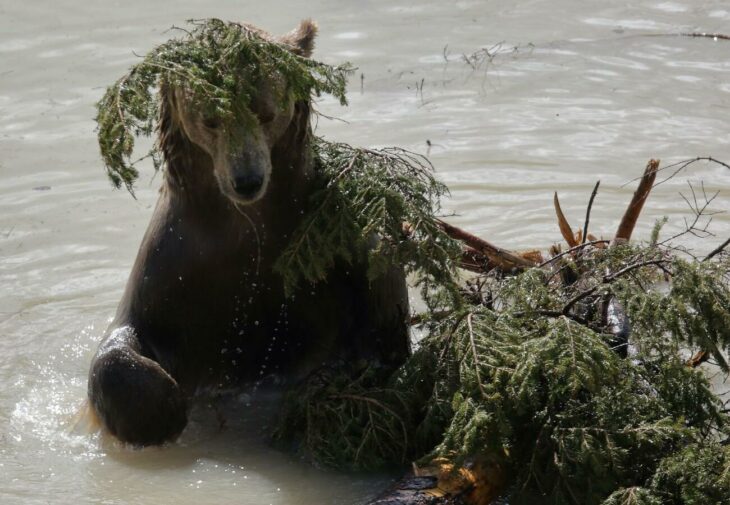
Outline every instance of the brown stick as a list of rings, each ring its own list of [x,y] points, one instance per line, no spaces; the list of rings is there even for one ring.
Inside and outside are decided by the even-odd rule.
[[[590,197],[589,202],[587,208],[582,237],[581,238],[581,244],[584,244],[589,239],[588,235],[588,229],[592,207],[600,184],[600,179],[595,185]]]
[[[726,241],[711,252],[702,260],[706,261],[721,253],[729,244],[730,246],[730,239],[729,237]]]
[[[710,356],[709,352],[702,350],[692,356],[687,362],[687,366],[693,368],[697,367],[708,360]]]
[[[679,37],[702,38],[709,38],[715,40],[726,40],[730,41],[730,35],[719,33],[693,32],[686,32],[682,33],[666,33],[644,34],[640,36],[647,37]]]
[[[603,284],[611,283],[618,278],[636,269],[652,265],[660,266],[669,261],[665,259],[659,259],[657,260],[649,260],[636,263],[630,265],[613,273],[608,274],[603,277],[601,284],[597,284],[579,293],[566,303],[562,310],[562,314],[567,314],[576,303],[586,298],[596,292],[601,286]]]
[[[575,247],[579,245],[578,241],[575,240],[575,237],[571,227],[568,222],[563,213],[560,205],[557,192],[554,192],[554,205],[557,217],[560,230],[563,237],[571,248]]]
[[[551,250],[551,254],[554,255],[537,266],[541,268],[555,261],[560,258],[584,248],[594,246],[603,248],[610,242],[606,240],[591,240],[583,243],[567,250],[561,253],[558,249],[555,250]]]
[[[453,238],[463,242],[467,245],[487,256],[492,261],[502,268],[527,267],[532,267],[536,264],[531,261],[492,244],[472,234],[441,220],[437,220],[438,225],[442,228],[443,231]]]
[[[679,35],[684,37],[701,38],[711,38],[717,40],[730,40],[730,36],[724,34],[716,33],[694,32],[689,33],[680,33]]]
[[[644,204],[652,188],[659,165],[659,160],[651,159],[647,165],[643,176],[636,191],[635,191],[631,201],[622,218],[614,238],[614,244],[623,243],[629,241]]]

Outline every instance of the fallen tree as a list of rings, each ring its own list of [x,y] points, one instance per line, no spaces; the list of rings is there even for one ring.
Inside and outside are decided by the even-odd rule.
[[[613,237],[599,240],[588,231],[593,192],[583,227],[573,232],[555,195],[556,215],[567,249],[554,245],[545,257],[538,251],[509,251],[438,219],[439,229],[460,243],[463,251],[454,263],[469,273],[454,292],[452,285],[427,284],[424,294],[430,310],[411,319],[426,333],[409,361],[394,373],[373,365],[333,367],[318,373],[289,395],[276,437],[279,441],[297,442],[300,451],[318,463],[337,468],[374,469],[413,461],[413,472],[372,504],[487,504],[503,495],[511,503],[639,504],[726,503],[730,494],[730,463],[728,410],[713,390],[699,364],[709,359],[727,374],[726,353],[730,344],[730,258],[724,251],[727,241],[703,259],[696,259],[659,238],[663,220],[657,223],[649,243],[630,243],[630,238],[660,169],[658,160],[650,161]],[[690,234],[712,198],[700,206],[695,195],[697,218],[685,231]],[[403,239],[408,241],[410,226],[404,226]]]

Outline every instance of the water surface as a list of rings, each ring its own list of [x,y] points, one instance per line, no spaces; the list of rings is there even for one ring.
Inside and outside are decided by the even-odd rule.
[[[686,0],[665,1],[567,0],[422,2],[313,0],[308,2],[198,1],[0,1],[0,385],[0,500],[3,504],[68,503],[226,503],[307,505],[357,502],[384,484],[384,478],[345,476],[321,471],[268,447],[263,434],[272,403],[265,398],[232,397],[225,400],[228,419],[221,429],[219,412],[201,401],[182,440],[169,448],[130,451],[100,437],[69,434],[70,420],[83,399],[89,360],[117,304],[156,197],[159,179],[144,169],[135,201],[123,191],[113,191],[104,175],[95,142],[94,103],[137,57],[172,35],[166,29],[187,19],[215,16],[231,20],[245,20],[275,32],[289,31],[301,17],[314,17],[322,28],[315,55],[330,64],[348,60],[359,68],[351,83],[349,108],[344,109],[324,97],[317,106],[324,114],[341,117],[346,123],[319,119],[317,131],[328,138],[368,146],[399,145],[428,155],[453,193],[445,208],[453,222],[508,248],[546,247],[559,237],[552,209],[552,193],[557,190],[572,226],[580,227],[593,183],[602,181],[591,220],[593,233],[611,236],[634,187],[630,182],[653,156],[667,163],[701,155],[730,160],[730,42],[663,36],[674,32],[730,32],[730,9],[726,1]],[[690,214],[680,193],[689,194],[688,182],[711,193],[720,190],[713,209],[729,209],[730,169],[702,164],[654,190],[636,233],[645,236],[657,218],[670,216],[666,233],[676,233]],[[704,245],[687,236],[684,244],[707,251],[730,235],[730,215],[718,214],[712,223],[718,236]],[[488,48],[495,57],[465,61],[464,57]]]

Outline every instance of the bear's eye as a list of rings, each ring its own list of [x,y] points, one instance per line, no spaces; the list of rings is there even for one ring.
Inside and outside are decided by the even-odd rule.
[[[260,123],[263,124],[269,123],[274,120],[275,115],[273,111],[265,111],[261,112],[258,112],[257,115],[258,118]]]
[[[207,117],[203,119],[203,125],[207,128],[212,129],[216,129],[221,127],[222,123],[220,119],[216,117]]]
[[[251,104],[251,109],[257,117],[261,125],[266,124],[271,122],[275,117],[275,112],[273,104],[266,100],[261,98],[259,98],[254,100]]]

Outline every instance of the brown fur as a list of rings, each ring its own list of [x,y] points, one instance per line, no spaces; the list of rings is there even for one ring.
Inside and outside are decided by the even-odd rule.
[[[166,161],[165,178],[156,207],[112,325],[91,364],[89,379],[89,400],[105,427],[121,440],[142,445],[157,444],[176,438],[186,424],[189,400],[198,387],[227,386],[258,380],[272,373],[297,379],[327,361],[372,358],[394,365],[401,362],[409,351],[405,321],[408,305],[403,272],[397,269],[369,283],[363,265],[339,265],[331,272],[328,282],[302,287],[291,300],[285,297],[281,279],[271,268],[300,221],[315,184],[313,162],[308,155],[310,104],[298,102],[272,119],[260,117],[260,128],[246,133],[243,152],[229,150],[215,129],[207,128],[185,108],[184,95],[163,86],[158,142]],[[304,54],[311,52],[317,25],[306,20],[299,28],[284,37],[283,41]],[[242,193],[235,182],[253,173],[264,178]],[[247,149],[260,153],[251,156]]]

